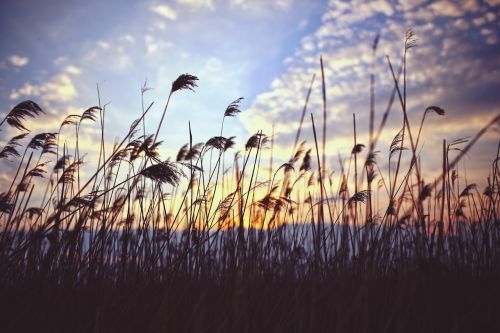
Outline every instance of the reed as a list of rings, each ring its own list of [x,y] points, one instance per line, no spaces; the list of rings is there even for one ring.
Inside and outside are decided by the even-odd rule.
[[[120,142],[105,150],[105,105],[99,104],[64,119],[57,132],[30,135],[23,120],[29,117],[43,117],[44,111],[33,101],[20,102],[0,122],[1,131],[8,126],[20,132],[7,141],[0,151],[0,159],[16,162],[9,186],[0,192],[0,330],[7,331],[110,331],[364,331],[490,331],[500,327],[495,308],[500,292],[497,281],[500,273],[500,172],[499,167],[500,141],[482,192],[457,170],[461,160],[485,133],[500,122],[500,114],[489,121],[473,137],[452,141],[443,137],[439,173],[432,182],[424,183],[419,154],[422,133],[431,113],[445,117],[444,109],[433,104],[424,110],[417,131],[411,125],[406,102],[407,53],[416,45],[413,32],[406,32],[402,61],[397,73],[387,57],[393,87],[380,123],[376,124],[375,95],[375,66],[378,35],[372,46],[368,143],[359,142],[359,126],[353,113],[353,148],[338,158],[339,175],[333,174],[335,165],[326,166],[326,153],[336,148],[326,146],[328,112],[323,58],[320,62],[322,95],[313,96],[314,75],[308,85],[290,159],[279,166],[274,165],[276,148],[274,129],[269,138],[261,130],[250,136],[243,147],[235,147],[235,136],[222,136],[232,128],[224,127],[225,118],[239,116],[242,97],[232,101],[221,114],[221,126],[207,142],[195,143],[190,121],[187,132],[189,139],[172,161],[161,156],[160,132],[166,123],[168,106],[176,91],[196,89],[198,77],[184,73],[174,80],[155,132],[149,135],[144,124],[154,104],[144,107],[145,83],[141,90],[141,111]],[[94,166],[84,160],[79,140],[87,122],[95,122],[100,128],[99,154]],[[310,113],[313,136],[299,144],[309,101],[313,98],[322,99],[322,135],[320,144],[313,113]],[[402,109],[403,121],[389,148],[377,148],[392,108]],[[387,171],[378,162],[381,155],[390,162]],[[74,143],[63,137],[66,130],[74,132]],[[228,152],[234,152],[234,160],[229,163]]]

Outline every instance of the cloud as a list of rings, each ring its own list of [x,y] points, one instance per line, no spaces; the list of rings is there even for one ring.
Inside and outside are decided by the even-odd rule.
[[[18,67],[22,67],[28,64],[29,62],[29,58],[15,54],[12,54],[8,59],[10,63],[14,66]]]
[[[53,76],[45,83],[37,85],[34,85],[28,82],[26,83],[20,88],[12,90],[9,96],[10,100],[16,100],[22,97],[39,97],[44,103],[61,102],[67,102],[72,100],[78,96],[77,91],[70,77],[65,73],[61,73]]]
[[[459,17],[463,15],[463,13],[460,7],[456,4],[450,1],[437,1],[432,4],[431,7],[436,15],[444,16],[448,16]]]
[[[102,41],[98,41],[97,44],[100,48],[105,49],[109,49],[110,45],[108,42]]]
[[[151,8],[152,11],[157,14],[161,16],[170,20],[176,20],[177,16],[177,13],[169,6],[165,4],[160,4],[156,5],[153,5]]]
[[[496,6],[500,5],[500,0],[486,0],[486,1],[489,5],[493,7],[494,6]]]
[[[158,54],[162,51],[173,46],[173,43],[162,40],[158,40],[158,39],[151,35],[145,35],[144,40],[146,48],[147,53],[150,55]]]
[[[128,34],[126,34],[120,37],[121,42],[122,41],[124,41],[132,44],[135,43],[135,39],[132,35]]]
[[[418,47],[411,49],[408,58],[407,86],[409,93],[407,106],[412,125],[417,126],[426,107],[430,105],[439,105],[446,109],[447,115],[442,118],[428,118],[425,129],[425,147],[421,157],[431,163],[433,154],[439,154],[435,144],[444,138],[453,139],[462,134],[473,135],[495,114],[499,112],[500,98],[493,92],[500,87],[500,79],[490,74],[497,71],[500,61],[493,55],[498,53],[498,45],[494,31],[496,26],[492,23],[496,15],[490,11],[486,13],[476,1],[466,1],[460,7],[448,1],[431,3],[423,1],[404,1],[405,6],[382,1],[366,5],[358,1],[349,2],[332,0],[317,30],[304,37],[293,55],[287,56],[284,61],[285,71],[272,81],[269,87],[256,96],[249,109],[242,113],[241,118],[249,132],[253,133],[260,129],[269,134],[274,124],[277,151],[284,151],[282,158],[290,154],[295,135],[298,128],[308,86],[313,73],[316,77],[302,129],[301,140],[307,139],[311,145],[312,137],[310,112],[314,114],[316,127],[321,137],[322,111],[319,57],[324,56],[327,103],[328,156],[330,160],[339,152],[347,155],[352,145],[352,114],[356,113],[358,141],[366,144],[368,139],[369,83],[371,60],[371,45],[377,31],[381,31],[376,68],[376,112],[375,127],[379,124],[381,115],[385,110],[393,83],[385,55],[389,55],[393,65],[397,68],[402,51],[405,30],[408,25],[413,26],[419,40]],[[385,149],[399,129],[402,117],[397,97],[378,148]],[[473,19],[480,15],[486,18],[479,29],[473,27]]]
[[[259,11],[272,9],[281,10],[289,10],[293,4],[293,0],[277,0],[273,1],[261,0],[230,0],[230,5],[234,7],[238,7],[244,10],[255,11]]]
[[[68,74],[77,75],[81,74],[82,70],[80,68],[73,65],[69,65],[65,67],[65,70]]]
[[[190,7],[198,9],[205,8],[212,10],[216,9],[212,0],[177,0],[178,3],[183,5],[190,6]]]

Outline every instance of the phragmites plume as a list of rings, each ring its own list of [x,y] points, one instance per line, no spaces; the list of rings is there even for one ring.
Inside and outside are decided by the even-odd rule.
[[[29,133],[25,133],[12,137],[0,152],[0,159],[4,158],[8,158],[9,156],[14,157],[19,157],[20,155],[16,147],[22,145],[17,141],[19,141],[25,138],[28,134]]]
[[[130,149],[129,147],[125,147],[115,152],[112,157],[110,161],[110,167],[113,167],[120,163],[120,161],[125,160],[129,153]]]
[[[391,199],[389,202],[388,207],[386,211],[386,214],[389,215],[396,215],[395,200]]]
[[[142,87],[141,85],[141,94],[143,94],[148,91],[153,89],[154,88],[148,87],[147,83],[147,79],[146,78]]]
[[[376,171],[372,168],[369,168],[367,171],[367,181],[370,183],[372,183],[375,179],[377,175]]]
[[[463,209],[467,206],[463,198],[460,200],[459,201],[457,207],[455,211],[455,216],[458,217],[465,217],[465,214]]]
[[[232,136],[228,138],[227,137],[225,143],[224,148],[223,150],[225,151],[233,147],[234,147],[235,143],[235,136]]]
[[[176,159],[177,162],[183,161],[185,158],[189,149],[189,144],[186,144],[182,146],[177,154]]]
[[[363,190],[356,193],[351,197],[348,200],[348,204],[350,205],[355,202],[364,203],[368,196],[369,192],[369,190]]]
[[[71,183],[75,181],[74,175],[77,169],[77,167],[83,164],[83,159],[80,159],[80,160],[72,162],[68,167],[64,169],[62,174],[58,181],[58,183],[65,184]]]
[[[28,147],[34,150],[42,149],[43,153],[50,153],[54,154],[55,152],[51,149],[56,146],[56,137],[57,133],[41,133],[39,134],[38,134],[33,137],[28,145]]]
[[[425,109],[425,113],[432,111],[441,116],[445,115],[445,110],[440,107],[436,106],[430,106]]]
[[[287,163],[283,163],[278,169],[278,170],[283,168],[285,173],[287,173],[293,171],[294,171],[293,163],[289,162],[285,162]]]
[[[101,111],[103,109],[97,106],[93,106],[84,111],[81,116],[80,121],[81,122],[86,119],[90,120],[95,122],[97,120],[96,113],[97,111]]]
[[[201,152],[202,148],[203,150],[204,144],[202,143],[197,143],[190,149],[187,152],[185,156],[185,160],[187,161],[192,160],[197,158]]]
[[[390,146],[390,152],[389,159],[391,158],[393,154],[397,152],[403,150],[404,150],[408,149],[402,146],[403,138],[403,129],[401,129],[394,138]]]
[[[370,152],[366,160],[365,165],[368,166],[372,166],[376,164],[376,156],[379,152],[380,151]]]
[[[243,97],[240,97],[231,103],[226,109],[224,113],[224,117],[232,117],[241,112],[240,108],[239,110],[240,105],[239,105],[243,99]]]
[[[417,40],[415,33],[411,30],[413,29],[408,29],[406,33],[405,42],[405,49],[408,50],[416,46],[417,46]]]
[[[491,200],[493,200],[493,196],[495,193],[494,188],[491,186],[489,185],[484,189],[483,194],[484,195],[490,199]]]
[[[66,154],[59,158],[55,165],[53,169],[55,171],[64,169],[69,165],[71,156]]]
[[[303,141],[299,146],[293,157],[291,158],[289,162],[292,163],[294,163],[298,161],[302,156],[304,154],[306,141]]]
[[[171,93],[172,93],[179,90],[188,89],[194,92],[194,88],[197,87],[196,81],[198,80],[198,77],[188,74],[181,74],[172,84]]]
[[[161,184],[167,183],[173,186],[177,186],[180,180],[182,173],[175,165],[175,164],[169,161],[165,161],[160,163],[159,163],[146,168],[140,172],[140,174],[152,180]]]
[[[65,118],[61,124],[60,127],[60,129],[65,126],[68,125],[76,125],[81,117],[80,115],[71,114],[66,117]]]
[[[158,149],[162,142],[163,141],[154,142],[154,135],[150,135],[146,137],[142,136],[137,140],[132,141],[132,142],[128,144],[132,147],[130,155],[131,162],[136,159],[143,153],[146,156],[156,161],[158,161],[159,154]],[[142,137],[144,139],[141,141]],[[132,145],[130,144],[135,143]]]
[[[460,194],[459,196],[460,198],[465,197],[471,195],[471,191],[474,189],[476,189],[476,184],[470,184],[466,186]]]
[[[419,201],[423,202],[427,198],[431,196],[432,188],[430,184],[427,184],[423,186],[419,196]]]
[[[36,216],[40,216],[43,212],[44,211],[43,208],[39,207],[31,207],[27,209],[26,212],[28,215],[29,219],[32,219],[36,214]]]
[[[316,173],[312,172],[309,178],[307,183],[307,187],[309,187],[314,186],[316,182],[315,174]]]
[[[262,147],[266,142],[267,144],[267,136],[264,134],[260,132],[259,133],[252,135],[248,140],[245,146],[245,149],[248,150],[253,148]]]
[[[214,148],[223,151],[225,151],[230,148],[234,146],[235,142],[234,139],[236,138],[233,136],[229,138],[226,138],[222,136],[216,136],[211,138],[206,142],[205,146],[209,148]]]
[[[84,196],[78,196],[73,198],[68,202],[67,207],[69,208],[70,206],[77,207],[83,207],[81,206],[89,207],[93,207],[95,204],[97,200],[99,193],[96,191],[94,191]]]
[[[301,165],[299,171],[306,171],[310,170],[311,166],[311,163],[312,159],[311,154],[312,150],[310,148],[305,154]]]
[[[139,119],[135,119],[131,124],[129,128],[129,135],[130,137],[134,137],[137,133],[138,132],[138,128],[137,128],[140,122],[141,122],[141,118],[137,118]]]
[[[366,146],[363,144],[357,144],[353,147],[352,152],[352,154],[356,154],[361,153],[363,149]]]
[[[17,105],[10,111],[2,122],[0,122],[0,126],[6,121],[9,125],[23,131],[30,131],[23,125],[22,121],[27,117],[33,118],[41,114],[45,113],[38,104],[30,100],[27,100],[22,102]]]
[[[13,208],[13,204],[10,203],[11,199],[11,193],[9,192],[2,192],[4,193],[0,193],[0,212],[6,213],[10,213],[11,212]]]
[[[38,164],[29,171],[26,175],[28,177],[37,177],[44,178],[46,173],[46,172],[44,169],[48,163],[49,162],[43,162],[45,163],[40,163]]]

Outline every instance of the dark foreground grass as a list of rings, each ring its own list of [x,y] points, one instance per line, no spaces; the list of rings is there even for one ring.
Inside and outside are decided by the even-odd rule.
[[[253,278],[229,277],[222,280],[193,280],[189,277],[181,277],[160,283],[148,283],[139,280],[134,283],[120,284],[108,284],[103,281],[96,281],[83,286],[63,285],[51,283],[27,282],[8,288],[2,288],[0,330],[4,332],[249,332],[498,332],[500,325],[498,306],[500,291],[498,276],[473,276],[468,272],[455,272],[420,267],[415,269],[368,280],[358,275],[339,276],[322,282],[312,278],[296,280],[285,277]]]

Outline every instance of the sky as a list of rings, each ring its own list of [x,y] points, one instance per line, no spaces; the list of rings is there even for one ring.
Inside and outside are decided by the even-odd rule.
[[[69,114],[81,114],[85,109],[98,103],[97,85],[102,104],[106,104],[105,120],[106,138],[109,144],[124,136],[133,120],[141,115],[141,87],[153,88],[144,93],[144,104],[155,103],[146,121],[147,131],[154,134],[172,83],[180,73],[189,73],[199,77],[197,91],[180,91],[173,96],[160,134],[163,157],[173,156],[188,139],[188,122],[191,122],[194,142],[203,142],[218,134],[224,110],[229,103],[242,96],[242,114],[225,121],[224,136],[236,136],[240,148],[250,135],[260,130],[269,135],[275,130],[275,152],[278,163],[289,158],[308,86],[313,74],[320,75],[319,57],[324,59],[328,117],[327,155],[333,170],[339,154],[348,156],[353,144],[352,114],[356,114],[359,143],[367,143],[370,96],[369,85],[372,43],[380,33],[376,62],[375,126],[378,126],[393,84],[386,57],[397,67],[403,51],[405,32],[411,27],[418,38],[417,46],[409,51],[407,73],[407,108],[412,126],[417,127],[427,105],[437,105],[446,110],[446,117],[430,115],[423,132],[422,165],[430,178],[440,171],[441,142],[472,135],[500,112],[500,0],[430,1],[415,0],[397,1],[205,0],[136,1],[63,1],[7,0],[0,3],[0,30],[3,36],[0,46],[0,112],[2,117],[17,103],[30,98],[39,104],[48,114],[27,125],[34,132],[57,130],[62,119]],[[483,182],[497,151],[499,131],[492,130],[487,133],[464,160],[471,182]],[[377,149],[387,156],[390,143],[401,127],[402,117],[401,109],[396,103]],[[321,81],[318,76],[314,82],[309,109],[319,124],[322,115]],[[98,127],[89,123],[81,135],[82,146],[90,155],[97,150]],[[307,116],[301,139],[312,145],[311,124]],[[0,140],[4,142],[16,133],[13,129],[1,128]],[[0,170],[6,171],[16,165],[2,162]]]

